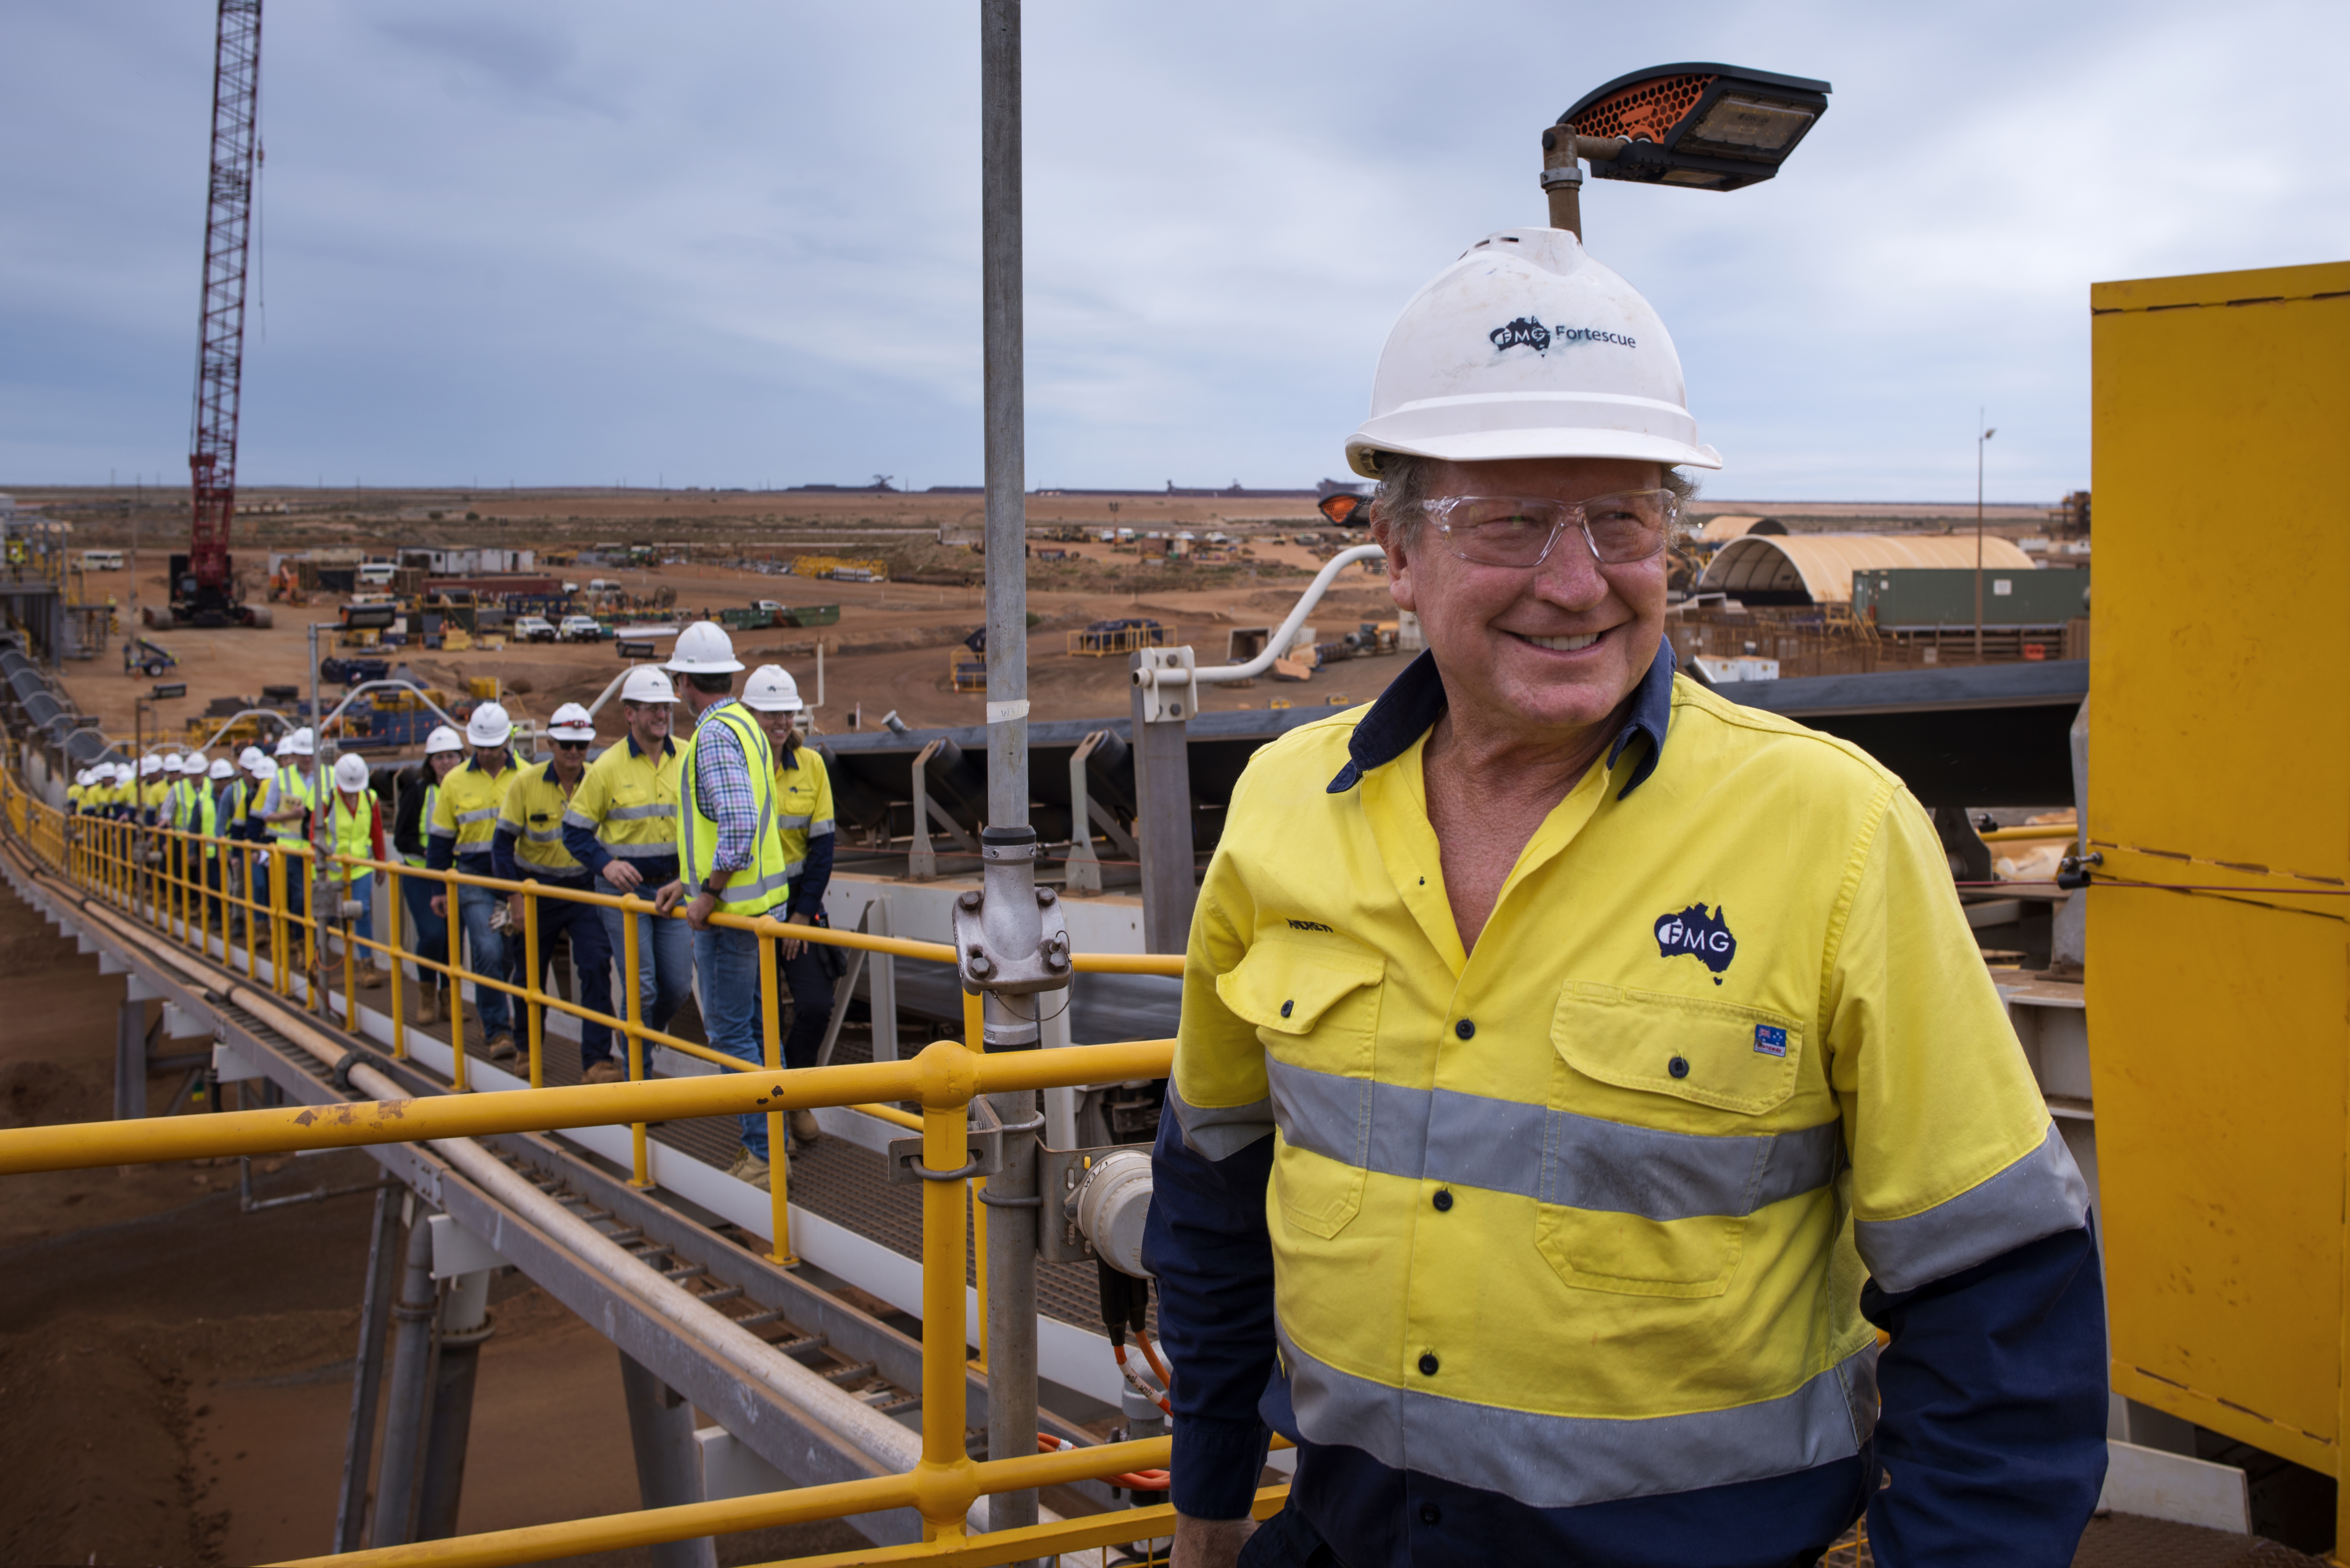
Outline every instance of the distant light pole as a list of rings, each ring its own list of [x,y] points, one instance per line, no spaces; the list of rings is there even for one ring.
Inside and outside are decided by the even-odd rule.
[[[1976,532],[1976,557],[1974,572],[1974,607],[1975,610],[1974,660],[1979,665],[1984,662],[1983,555],[1984,523],[1983,483],[1985,443],[1996,434],[1995,428],[1981,427],[1984,410],[1979,408],[1977,525]]]

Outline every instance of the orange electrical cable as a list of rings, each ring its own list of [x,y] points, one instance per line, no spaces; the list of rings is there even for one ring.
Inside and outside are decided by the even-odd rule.
[[[1150,1469],[1113,1475],[1104,1479],[1112,1484],[1134,1490],[1157,1491],[1167,1490],[1170,1484],[1170,1471],[1166,1469]],[[1038,1433],[1037,1438],[1038,1451],[1045,1453],[1058,1452],[1076,1446],[1047,1433]]]

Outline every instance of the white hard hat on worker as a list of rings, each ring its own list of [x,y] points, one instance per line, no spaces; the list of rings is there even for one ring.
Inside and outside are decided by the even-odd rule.
[[[512,722],[506,710],[497,702],[488,701],[475,708],[468,720],[465,738],[470,744],[477,748],[494,748],[505,746],[512,733]]]
[[[334,781],[338,788],[347,792],[357,793],[366,790],[369,784],[369,771],[364,758],[348,753],[338,758],[334,765]]]
[[[795,679],[782,666],[770,664],[757,668],[746,682],[742,700],[746,707],[764,711],[800,711],[804,706]]]
[[[435,726],[426,739],[424,752],[427,758],[444,753],[462,753],[465,746],[465,738],[458,730],[449,724]]]
[[[742,670],[744,667],[735,656],[730,637],[719,624],[705,620],[689,625],[680,633],[671,658],[665,666],[668,670],[686,675],[730,673]]]
[[[1570,231],[1543,228],[1502,230],[1477,243],[1414,296],[1390,331],[1375,373],[1369,416],[1346,444],[1354,472],[1376,479],[1381,452],[1465,462],[1531,458],[1606,458],[1710,468],[1722,466],[1718,452],[1699,441],[1675,348],[1653,307],[1617,273],[1589,257]]]
[[[596,729],[593,718],[582,704],[572,702],[559,706],[551,717],[546,732],[550,738],[558,741],[592,743],[596,738]]]
[[[620,695],[623,702],[658,705],[675,704],[677,699],[672,684],[660,668],[650,665],[640,665],[630,670],[623,681]]]
[[[213,760],[208,770],[208,778],[213,781],[225,781],[234,778],[235,772],[234,764],[228,759],[224,757]]]

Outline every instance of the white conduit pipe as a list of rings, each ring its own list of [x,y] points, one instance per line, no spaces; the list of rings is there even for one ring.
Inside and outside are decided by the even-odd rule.
[[[483,1190],[545,1232],[642,1307],[715,1354],[813,1425],[839,1436],[888,1473],[910,1472],[922,1459],[920,1434],[863,1403],[659,1274],[506,1166],[473,1139],[431,1140],[427,1146]],[[223,993],[330,1067],[343,1059],[344,1050],[301,1018],[241,983],[231,983]],[[217,976],[205,975],[169,949],[149,946],[142,933],[105,909],[70,894],[88,916],[116,928],[118,934],[180,971],[201,989],[221,990]],[[397,1082],[363,1064],[352,1066],[348,1082],[378,1100],[411,1098]],[[976,1534],[987,1530],[987,1500],[982,1496],[966,1514],[967,1525]]]
[[[1219,683],[1250,680],[1268,670],[1276,659],[1286,655],[1294,637],[1340,571],[1351,563],[1386,556],[1383,547],[1373,543],[1344,549],[1326,563],[1263,651],[1245,664],[1201,668],[1189,670],[1174,669],[1142,669],[1132,671],[1133,683],[1139,686]]]

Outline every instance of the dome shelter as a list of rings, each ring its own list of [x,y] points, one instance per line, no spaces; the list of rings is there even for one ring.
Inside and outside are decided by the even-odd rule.
[[[1723,545],[1706,567],[1695,591],[1725,593],[1748,606],[1805,607],[1850,604],[1854,572],[1899,567],[1974,567],[1977,544],[1972,536],[1952,535],[1918,535],[1846,534],[1762,535],[1750,532]],[[2005,537],[1985,536],[1981,542],[1981,565],[1986,571],[2016,572],[2038,569],[2018,546]]]

